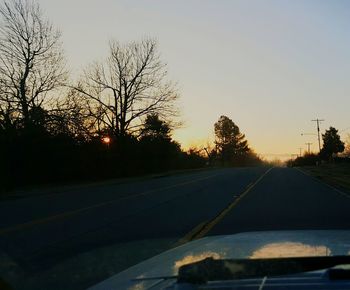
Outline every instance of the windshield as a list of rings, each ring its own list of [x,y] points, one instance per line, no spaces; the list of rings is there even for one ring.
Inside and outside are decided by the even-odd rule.
[[[349,255],[350,185],[350,154],[349,83],[347,79],[350,68],[349,13],[350,3],[341,0],[281,1],[270,0],[198,1],[168,1],[0,0],[0,288],[25,289],[86,289],[116,275],[129,281],[140,276],[163,275],[176,276],[182,266],[210,258],[217,260],[328,256],[345,256]]]

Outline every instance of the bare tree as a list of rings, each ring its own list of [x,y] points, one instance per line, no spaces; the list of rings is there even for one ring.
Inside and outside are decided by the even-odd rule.
[[[156,113],[163,118],[168,118],[176,114],[176,110],[174,106],[174,102],[178,97],[173,84],[166,80],[167,73],[165,64],[161,62],[160,57],[157,51],[157,42],[149,39],[138,42],[134,42],[124,45],[114,41],[110,43],[110,53],[105,63],[96,63],[84,74],[84,78],[75,89],[87,100],[90,113],[95,118],[97,131],[102,132],[107,131],[117,137],[121,137],[139,130],[142,122],[148,114]]]
[[[64,69],[63,56],[60,40],[60,32],[54,29],[50,22],[43,17],[40,7],[36,2],[29,0],[13,0],[9,1],[5,1],[0,8],[1,23],[0,30],[0,108],[1,120],[5,120],[7,117],[21,119],[25,126],[31,123],[30,109],[44,106],[50,92],[62,84],[66,78],[66,73]]]
[[[56,101],[56,103],[51,105],[49,110],[47,110],[47,114],[46,127],[50,133],[54,136],[60,135],[73,138],[77,141],[86,141],[91,140],[94,126],[94,121],[86,107],[84,100],[83,101],[75,90],[70,90],[65,97]]]

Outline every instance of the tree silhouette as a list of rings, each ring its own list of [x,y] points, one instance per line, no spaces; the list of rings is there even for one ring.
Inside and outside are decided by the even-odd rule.
[[[333,127],[330,127],[323,135],[322,133],[323,142],[323,146],[320,153],[321,158],[328,160],[330,159],[336,154],[344,151],[345,147],[343,142],[342,142],[338,133],[338,130]]]
[[[149,169],[154,170],[164,169],[174,167],[176,162],[178,162],[180,157],[182,153],[180,146],[177,142],[173,141],[171,137],[171,129],[168,123],[160,119],[159,115],[154,113],[147,115],[141,131],[140,142],[141,148],[141,152],[142,158],[146,161],[143,163],[148,164]]]
[[[249,153],[250,151],[248,143],[245,139],[245,135],[240,132],[239,128],[231,119],[226,116],[221,116],[218,121],[214,124],[215,136],[215,142],[218,153],[221,159],[224,164],[233,163],[237,161]]]
[[[122,138],[137,131],[141,128],[142,124],[141,120],[148,114],[155,113],[163,117],[168,117],[177,112],[174,106],[174,101],[178,98],[174,85],[166,79],[167,72],[165,63],[161,62],[160,57],[157,51],[157,43],[153,40],[149,39],[138,42],[134,42],[124,45],[112,40],[110,44],[110,53],[105,63],[95,63],[85,74],[82,81],[75,88],[86,100],[91,115],[96,121],[97,131],[108,131],[118,138]]]
[[[28,127],[33,122],[32,118],[37,116],[42,117],[38,112],[48,100],[49,92],[60,86],[66,79],[66,73],[64,69],[63,58],[63,54],[60,41],[60,32],[54,29],[48,20],[44,18],[38,4],[32,1],[15,0],[13,1],[5,1],[0,8],[1,23],[0,31],[0,121],[4,125],[11,123],[21,123],[22,127]]]
[[[128,176],[166,170],[204,166],[207,159],[194,151],[184,152],[179,143],[173,140],[171,134],[172,129],[178,125],[175,118],[178,114],[175,102],[178,97],[176,86],[167,79],[166,64],[161,61],[156,40],[149,39],[122,44],[115,41],[110,43],[110,52],[105,62],[92,65],[85,72],[80,82],[67,88],[67,78],[61,41],[61,35],[44,16],[36,0],[4,0],[0,6],[0,162],[0,191],[24,185],[67,181],[100,179],[112,177]],[[56,96],[55,89],[63,89]]]
[[[141,130],[141,138],[147,138],[155,140],[156,139],[170,140],[171,139],[170,134],[171,130],[169,125],[164,121],[160,119],[158,114],[154,113],[147,115],[142,129]]]

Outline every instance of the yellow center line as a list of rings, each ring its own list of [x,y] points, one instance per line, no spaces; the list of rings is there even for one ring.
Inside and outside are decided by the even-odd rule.
[[[242,200],[270,171],[274,168],[270,168],[262,174],[255,182],[249,184],[244,192],[240,194],[238,198],[237,198],[227,207],[223,210],[213,219],[206,223],[199,229],[197,233],[193,233],[193,231],[190,232],[190,234],[186,234],[183,238],[179,240],[178,244],[181,244],[187,242],[191,240],[198,239],[203,237],[216,225]],[[198,226],[194,228],[198,230]],[[199,224],[202,225],[203,223]]]
[[[103,202],[90,206],[82,208],[69,211],[54,215],[34,220],[20,224],[1,229],[0,230],[0,235],[6,234],[18,231],[38,225],[44,224],[61,219],[76,215],[80,213],[108,205],[116,202],[133,198],[141,196],[145,196],[149,194],[174,188],[186,185],[200,181],[213,178],[223,173],[218,173],[209,176],[203,177],[180,183],[164,187],[146,191],[132,195],[128,195],[128,196]]]

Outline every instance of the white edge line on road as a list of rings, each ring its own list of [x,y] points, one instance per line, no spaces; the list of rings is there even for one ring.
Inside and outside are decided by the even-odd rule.
[[[336,192],[341,195],[345,197],[350,198],[349,194],[346,193],[327,183],[319,179],[307,172],[297,167],[294,167],[294,169],[295,169],[307,176],[311,178],[319,183],[328,187]]]

